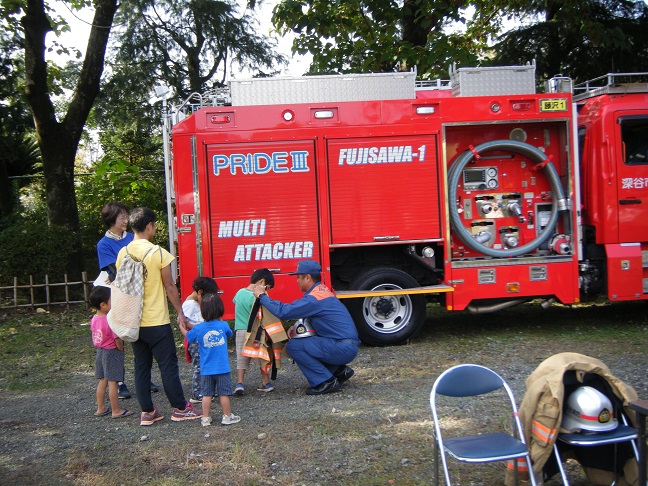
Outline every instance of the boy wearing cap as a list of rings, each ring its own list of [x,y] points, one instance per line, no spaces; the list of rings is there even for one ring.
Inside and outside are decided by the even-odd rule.
[[[282,303],[268,297],[263,286],[255,286],[253,293],[268,310],[280,319],[289,319],[308,318],[316,334],[305,339],[291,339],[286,346],[287,351],[305,376],[311,386],[305,392],[310,395],[318,395],[338,391],[343,383],[353,376],[354,370],[346,365],[357,356],[359,341],[357,331],[348,310],[341,302],[321,281],[321,266],[315,260],[301,260],[293,275],[297,275],[297,282],[301,291],[305,292],[303,297],[289,304]]]

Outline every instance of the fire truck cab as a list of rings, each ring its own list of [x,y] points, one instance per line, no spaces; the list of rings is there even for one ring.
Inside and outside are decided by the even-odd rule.
[[[229,95],[196,96],[169,111],[166,131],[172,141],[166,162],[170,207],[170,231],[177,250],[182,295],[189,294],[195,276],[212,276],[221,288],[228,318],[233,315],[232,299],[237,290],[247,285],[254,269],[266,267],[276,275],[271,297],[288,302],[301,296],[291,273],[301,259],[316,259],[323,267],[322,280],[347,304],[364,342],[378,346],[406,341],[425,323],[427,302],[439,302],[448,310],[492,312],[532,300],[572,304],[589,295],[606,294],[612,300],[648,299],[648,112],[647,83],[629,82],[624,91],[616,78],[572,88],[569,78],[556,78],[545,93],[536,93],[535,65],[502,67],[452,69],[450,81],[426,85],[416,82],[414,73],[371,74],[231,81]]]
[[[645,300],[648,292],[648,88],[646,73],[631,74],[609,74],[576,87],[578,144],[581,161],[580,179],[582,190],[580,201],[582,213],[583,259],[581,266],[581,290],[587,294],[606,294],[610,300]]]

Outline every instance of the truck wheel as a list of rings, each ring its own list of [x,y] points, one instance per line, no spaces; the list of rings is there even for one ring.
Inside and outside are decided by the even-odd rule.
[[[360,339],[365,343],[371,345],[391,345],[400,343],[411,337],[422,325],[425,319],[426,307],[425,297],[421,295],[393,295],[350,299],[347,305],[356,325]],[[376,268],[359,276],[351,285],[350,290],[388,290],[412,288],[420,286],[415,279],[401,270],[390,268]]]

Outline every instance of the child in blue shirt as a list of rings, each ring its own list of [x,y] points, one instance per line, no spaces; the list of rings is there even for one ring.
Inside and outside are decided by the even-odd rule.
[[[192,284],[193,292],[190,294],[182,305],[182,309],[191,326],[189,330],[204,321],[201,313],[200,306],[203,296],[209,293],[218,293],[218,287],[215,281],[210,277],[201,276],[194,279]],[[192,395],[189,401],[193,404],[202,402],[200,361],[199,345],[197,341],[190,344],[186,340],[185,347],[187,361],[193,364],[192,384],[191,387]]]
[[[199,345],[202,401],[202,426],[211,426],[210,410],[213,396],[219,396],[220,403],[223,413],[221,425],[230,425],[240,422],[241,418],[231,413],[230,405],[230,397],[232,393],[231,371],[228,356],[227,340],[233,334],[227,322],[220,320],[224,313],[224,305],[218,294],[211,293],[203,295],[200,306],[202,315],[205,321],[189,330],[179,321],[180,330],[190,344],[196,341]]]

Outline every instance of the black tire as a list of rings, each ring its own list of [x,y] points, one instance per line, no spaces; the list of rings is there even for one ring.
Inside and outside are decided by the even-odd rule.
[[[426,298],[422,295],[397,295],[395,296],[359,298],[347,299],[347,305],[356,325],[361,340],[368,345],[380,346],[400,344],[410,338],[418,331],[425,321],[426,309]],[[350,286],[350,290],[387,290],[411,288],[420,286],[415,279],[408,274],[400,270],[387,267],[381,267],[369,271],[359,276]]]

